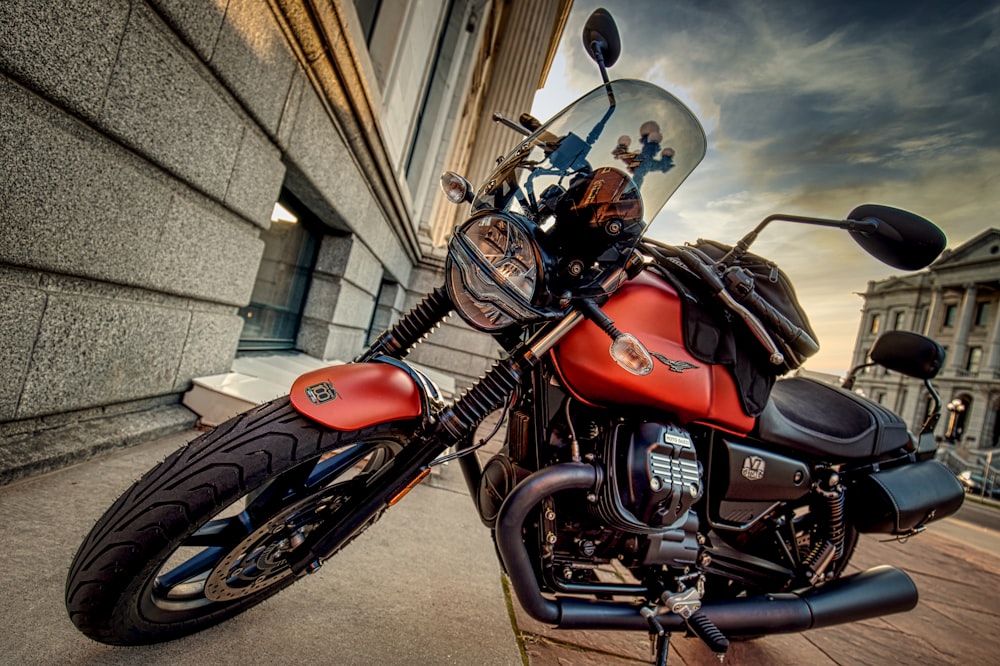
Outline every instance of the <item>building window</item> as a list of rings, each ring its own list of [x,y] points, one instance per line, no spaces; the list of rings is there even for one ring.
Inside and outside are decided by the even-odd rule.
[[[415,122],[415,130],[412,137],[405,169],[407,182],[411,192],[416,194],[422,178],[426,175],[428,158],[437,148],[436,143],[440,143],[441,117],[446,114],[450,84],[449,80],[462,40],[462,34],[467,29],[464,14],[465,6],[460,3],[450,2],[447,10],[446,19],[431,60],[430,79],[427,83]]]
[[[905,315],[905,311],[898,311],[893,314],[892,330],[901,330],[903,327],[903,323]]]
[[[984,301],[977,304],[974,322],[974,326],[984,326],[988,325],[988,320],[990,307],[990,303],[988,301]]]
[[[975,373],[979,371],[982,357],[982,347],[975,346],[969,348],[967,358],[965,369],[971,373]]]
[[[877,403],[881,405],[884,401],[886,396],[886,392],[882,390],[877,390],[873,392],[873,400]]]
[[[321,225],[310,217],[307,210],[284,190],[272,214],[270,228],[259,235],[265,246],[249,305],[238,311],[245,321],[237,351],[273,350],[293,349],[298,331],[312,273],[318,251]]]
[[[373,69],[380,88],[384,89],[389,79],[394,60],[401,48],[401,37],[409,14],[404,0],[355,0],[355,4],[363,28]]]
[[[996,448],[1000,442],[1000,399],[996,399],[993,404],[992,413],[991,435],[989,439],[987,440],[991,448]]]
[[[957,304],[948,304],[946,308],[944,315],[943,324],[944,327],[952,327],[955,325],[955,321],[957,310]]]
[[[880,315],[877,313],[872,313],[870,320],[869,329],[869,333],[873,334],[877,334],[879,332],[880,324]]]

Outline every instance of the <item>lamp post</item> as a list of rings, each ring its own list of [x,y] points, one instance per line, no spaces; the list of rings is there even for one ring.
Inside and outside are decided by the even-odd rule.
[[[985,498],[987,482],[988,484],[990,482],[991,474],[991,465],[994,451],[990,450],[987,454],[985,463],[985,467],[983,475],[983,481],[981,491],[981,499]],[[994,489],[991,483],[991,497],[993,497],[993,491]]]
[[[966,403],[957,397],[947,404],[946,408],[949,413],[949,418],[948,427],[946,433],[946,440],[954,445],[961,437],[962,433],[962,429],[961,417],[965,411],[966,407]]]

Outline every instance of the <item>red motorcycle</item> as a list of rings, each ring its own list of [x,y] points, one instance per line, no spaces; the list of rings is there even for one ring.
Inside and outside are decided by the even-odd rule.
[[[542,125],[529,116],[506,122],[526,135],[477,191],[455,173],[442,178],[446,193],[454,203],[471,202],[471,213],[451,241],[443,286],[433,291],[353,362],[300,376],[288,396],[245,413],[194,440],[147,473],[106,512],[79,549],[66,582],[66,606],[79,630],[101,642],[131,645],[169,640],[209,627],[254,606],[325,563],[444,461],[458,459],[482,521],[491,531],[517,599],[533,618],[561,628],[648,631],[655,637],[658,663],[665,663],[671,632],[693,632],[721,655],[733,638],[799,631],[908,610],[917,603],[917,590],[905,572],[887,565],[842,577],[861,532],[909,536],[958,509],[964,496],[957,478],[933,459],[940,402],[915,436],[894,413],[849,391],[803,378],[778,379],[817,350],[817,342],[782,270],[748,250],[765,225],[778,220],[844,229],[870,254],[899,269],[917,270],[932,262],[946,245],[942,231],[920,216],[884,206],[861,205],[843,220],[772,215],[733,246],[707,241],[676,247],[642,239],[647,224],[704,156],[707,140],[697,120],[681,102],[656,86],[636,80],[609,81],[606,72],[621,52],[616,28],[608,13],[598,9],[585,27],[584,42],[605,82]],[[403,361],[405,356],[452,311],[503,345],[507,355],[453,404],[445,404],[431,381]],[[874,363],[929,382],[943,365],[944,349],[924,336],[894,331],[883,336],[870,353]],[[483,465],[476,454],[475,428],[500,408],[507,425],[504,447]],[[614,561],[626,577],[622,583],[600,580],[596,570]]]

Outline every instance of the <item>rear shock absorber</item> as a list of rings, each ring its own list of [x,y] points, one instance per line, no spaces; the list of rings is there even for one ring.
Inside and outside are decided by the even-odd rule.
[[[822,499],[822,509],[817,508],[817,523],[814,527],[815,542],[809,553],[803,560],[804,573],[813,585],[823,579],[824,573],[830,564],[842,558],[844,553],[845,529],[845,505],[844,488],[839,482],[839,475],[830,469],[826,479],[817,483],[815,489]]]
[[[844,488],[840,483],[839,475],[835,472],[831,471],[825,482],[818,483],[818,490],[824,501],[827,524],[827,538],[833,545],[835,549],[834,559],[838,560],[844,555],[845,527],[845,497]]]
[[[424,337],[434,330],[452,311],[453,305],[445,287],[441,286],[426,295],[423,300],[376,339],[367,350],[356,358],[354,362],[367,362],[380,355],[401,359]]]

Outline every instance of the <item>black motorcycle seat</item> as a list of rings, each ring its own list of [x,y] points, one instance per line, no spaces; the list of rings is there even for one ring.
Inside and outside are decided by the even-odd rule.
[[[910,441],[906,425],[897,415],[879,404],[846,390],[808,378],[795,377],[777,381],[772,389],[768,402],[758,420],[758,435],[763,440],[829,460],[862,459],[878,456],[904,446]]]

